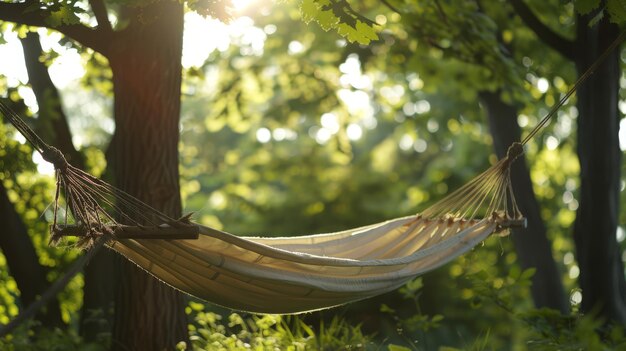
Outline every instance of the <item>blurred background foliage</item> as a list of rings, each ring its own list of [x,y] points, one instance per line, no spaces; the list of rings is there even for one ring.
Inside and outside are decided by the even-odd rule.
[[[484,108],[476,99],[479,91],[501,89],[503,99],[520,107],[519,124],[527,131],[553,106],[575,78],[575,67],[541,44],[503,1],[450,3],[433,1],[364,1],[352,4],[361,16],[354,20],[372,30],[344,34],[329,14],[321,14],[326,3],[303,0],[274,3],[260,0],[241,11],[228,25],[205,19],[193,12],[187,13],[180,150],[181,194],[187,211],[200,223],[242,235],[290,235],[341,230],[421,211],[495,162]],[[394,292],[362,302],[296,317],[238,315],[212,305],[190,302],[192,349],[390,349],[504,349],[551,348],[577,349],[623,347],[623,336],[617,328],[601,340],[593,331],[599,326],[593,319],[575,314],[581,296],[576,284],[579,271],[574,259],[571,229],[576,214],[579,165],[575,153],[576,109],[572,100],[560,110],[557,118],[530,143],[527,151],[533,183],[574,314],[568,317],[533,308],[528,288],[533,271],[520,270],[510,238],[491,238],[468,254]],[[106,169],[104,154],[113,126],[111,117],[112,89],[106,58],[40,30],[50,43],[43,61],[52,69],[64,56],[73,55],[83,68],[79,79],[67,82],[61,92],[76,146],[87,156],[89,170],[99,175]],[[0,125],[0,178],[23,221],[52,282],[79,253],[70,246],[53,248],[47,245],[50,204],[54,195],[54,179],[42,161],[12,128]],[[103,344],[85,344],[76,336],[82,297],[82,279],[79,275],[59,297],[63,320],[70,330],[36,334],[26,327],[0,344],[11,349],[89,349],[103,349]],[[537,13],[565,36],[573,35],[574,5],[560,1],[531,1]],[[0,90],[7,90],[13,108],[30,119],[39,110],[25,81],[9,77],[5,74],[0,76]],[[7,323],[21,307],[20,294],[0,254],[0,323]],[[27,28],[2,24],[3,46],[9,47]],[[622,211],[617,238],[624,248],[626,212]],[[625,97],[626,76],[622,76],[621,95]]]

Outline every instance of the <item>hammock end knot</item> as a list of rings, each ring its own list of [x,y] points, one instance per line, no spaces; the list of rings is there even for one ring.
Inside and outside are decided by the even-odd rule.
[[[517,159],[519,157],[524,153],[524,148],[522,143],[518,142],[514,142],[508,149],[507,153],[506,158],[509,162],[510,163]]]
[[[48,146],[43,150],[42,155],[43,159],[53,164],[55,168],[59,170],[63,170],[68,167],[68,163],[65,157],[62,152],[58,149],[52,146]]]

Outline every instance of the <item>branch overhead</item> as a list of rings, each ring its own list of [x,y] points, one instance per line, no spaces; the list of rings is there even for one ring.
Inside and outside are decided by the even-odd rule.
[[[98,28],[105,31],[110,32],[112,31],[112,27],[110,22],[108,18],[106,6],[103,0],[89,0],[89,3],[96,18],[98,24]]]
[[[527,4],[522,0],[511,0],[511,3],[517,14],[528,27],[536,34],[539,39],[565,57],[571,60],[574,58],[575,48],[575,43],[555,32],[541,21],[533,12]]]
[[[56,30],[85,46],[102,53],[106,50],[106,45],[109,34],[93,29],[82,24],[65,24],[53,25],[46,21],[52,14],[48,9],[37,9],[32,1],[27,2],[15,3],[0,2],[0,21],[6,21],[29,26],[44,27]]]

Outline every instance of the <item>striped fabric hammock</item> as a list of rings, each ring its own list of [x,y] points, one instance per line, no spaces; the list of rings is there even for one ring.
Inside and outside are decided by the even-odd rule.
[[[44,143],[14,112],[0,102],[0,111],[47,160],[55,165],[58,184],[51,241],[55,242],[67,235],[83,237],[79,243],[93,248],[74,263],[68,272],[48,289],[41,298],[0,330],[1,337],[31,316],[68,283],[98,249],[105,245],[121,254],[161,281],[188,294],[232,309],[264,313],[298,313],[326,308],[370,297],[396,289],[414,277],[443,265],[469,250],[494,233],[506,234],[511,227],[525,226],[526,222],[516,205],[510,181],[510,165],[525,151],[523,147],[548,121],[600,64],[626,37],[625,30],[587,70],[551,110],[520,143],[513,143],[505,157],[462,187],[419,214],[336,233],[280,238],[241,237],[193,223],[187,217],[173,219],[124,192],[68,164],[60,151]],[[57,225],[57,208],[61,189],[74,221],[74,226]]]
[[[326,308],[370,297],[396,289],[414,277],[443,265],[469,250],[499,228],[498,219],[490,219],[467,221],[460,218],[433,219],[411,216],[365,227],[332,234],[272,239],[239,237],[200,226],[200,237],[195,240],[138,240],[124,239],[111,242],[110,247],[166,283],[193,296],[233,309],[262,313],[298,313]]]
[[[370,297],[396,289],[417,276],[441,266],[469,250],[493,233],[505,231],[508,227],[524,225],[525,221],[515,204],[510,183],[509,171],[511,162],[522,150],[521,144],[515,144],[506,157],[469,183],[420,214],[335,233],[280,238],[241,237],[196,224],[199,236],[194,240],[119,239],[111,243],[110,247],[166,283],[196,297],[233,309],[264,313],[296,313],[326,308]],[[481,210],[486,216],[476,217]]]
[[[502,232],[510,226],[524,225],[525,221],[515,205],[509,181],[509,166],[511,158],[506,158],[458,192],[419,215],[410,216],[336,233],[280,238],[240,237],[197,224],[199,236],[194,240],[119,239],[111,243],[110,247],[166,283],[196,297],[233,309],[263,313],[296,313],[326,308],[370,297],[396,289],[417,276],[441,266],[469,250],[493,233]],[[473,205],[480,207],[486,200],[490,201],[486,218],[474,218]],[[438,208],[453,203],[461,204],[458,209],[451,208],[444,213]]]
[[[525,221],[515,202],[510,182],[510,165],[523,151],[522,143],[515,143],[504,158],[461,188],[419,214],[336,233],[280,238],[241,237],[193,223],[187,218],[173,219],[124,192],[68,164],[60,151],[44,143],[13,111],[0,103],[0,110],[7,118],[56,169],[58,186],[51,242],[55,242],[68,235],[81,236],[80,244],[88,247],[96,244],[105,245],[121,254],[161,281],[188,294],[232,309],[263,313],[298,313],[326,308],[370,297],[396,289],[414,277],[443,265],[469,250],[493,233],[505,233],[508,227],[524,225]],[[75,225],[56,225],[59,193],[63,194]]]

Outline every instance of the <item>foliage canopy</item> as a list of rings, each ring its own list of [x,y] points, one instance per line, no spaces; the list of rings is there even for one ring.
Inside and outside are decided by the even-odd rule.
[[[453,4],[441,1],[390,1],[389,6],[333,0],[305,0],[274,5],[262,2],[253,17],[229,19],[233,29],[226,46],[208,53],[200,65],[185,67],[180,149],[183,203],[204,224],[243,234],[290,233],[336,230],[418,211],[467,180],[494,161],[483,107],[476,101],[479,92],[501,90],[503,99],[519,106],[519,125],[530,128],[572,83],[576,69],[556,53],[548,50],[517,18],[511,20],[512,10],[503,2]],[[333,319],[326,314],[291,319],[236,315],[194,302],[189,303],[193,349],[219,347],[293,347],[351,344],[356,348],[384,344],[391,350],[422,349],[443,346],[472,349],[525,347],[530,342],[538,348],[623,348],[624,338],[621,328],[610,329],[602,339],[593,332],[600,324],[588,315],[563,316],[530,306],[528,287],[533,270],[520,270],[509,238],[486,241],[485,246],[390,295],[331,311]],[[577,111],[571,101],[554,122],[529,148],[531,174],[574,314],[579,307],[578,270],[569,233],[576,215],[579,168],[572,139]],[[50,177],[38,175],[31,149],[5,126],[0,126],[1,179],[29,231],[43,265],[47,267],[52,281],[78,253],[46,246],[47,223],[54,184]],[[104,149],[110,135],[111,78],[102,56],[79,47],[81,60],[87,62],[84,79],[64,90],[64,101],[75,136],[84,135],[80,150],[88,156],[90,170],[100,173],[106,168]],[[76,278],[60,298],[64,320],[69,323],[71,332],[38,333],[34,343],[29,340],[34,334],[26,328],[3,342],[2,347],[44,349],[53,344],[69,348],[87,348],[75,334],[81,298],[82,277]],[[565,36],[572,35],[575,15],[595,12],[621,24],[626,18],[623,1],[586,0],[562,4],[558,1],[528,1]],[[32,4],[49,11],[45,22],[52,27],[77,24],[86,13],[83,1]],[[21,307],[18,290],[7,269],[0,270],[0,322],[6,323]],[[8,89],[11,101],[27,100],[31,118],[41,107],[28,100],[27,84],[0,76],[0,87]],[[198,14],[228,20],[226,1],[187,1],[187,6]],[[43,58],[50,66],[67,52],[60,48]],[[82,117],[89,109],[99,112],[88,118]],[[300,20],[318,23],[302,26]]]

